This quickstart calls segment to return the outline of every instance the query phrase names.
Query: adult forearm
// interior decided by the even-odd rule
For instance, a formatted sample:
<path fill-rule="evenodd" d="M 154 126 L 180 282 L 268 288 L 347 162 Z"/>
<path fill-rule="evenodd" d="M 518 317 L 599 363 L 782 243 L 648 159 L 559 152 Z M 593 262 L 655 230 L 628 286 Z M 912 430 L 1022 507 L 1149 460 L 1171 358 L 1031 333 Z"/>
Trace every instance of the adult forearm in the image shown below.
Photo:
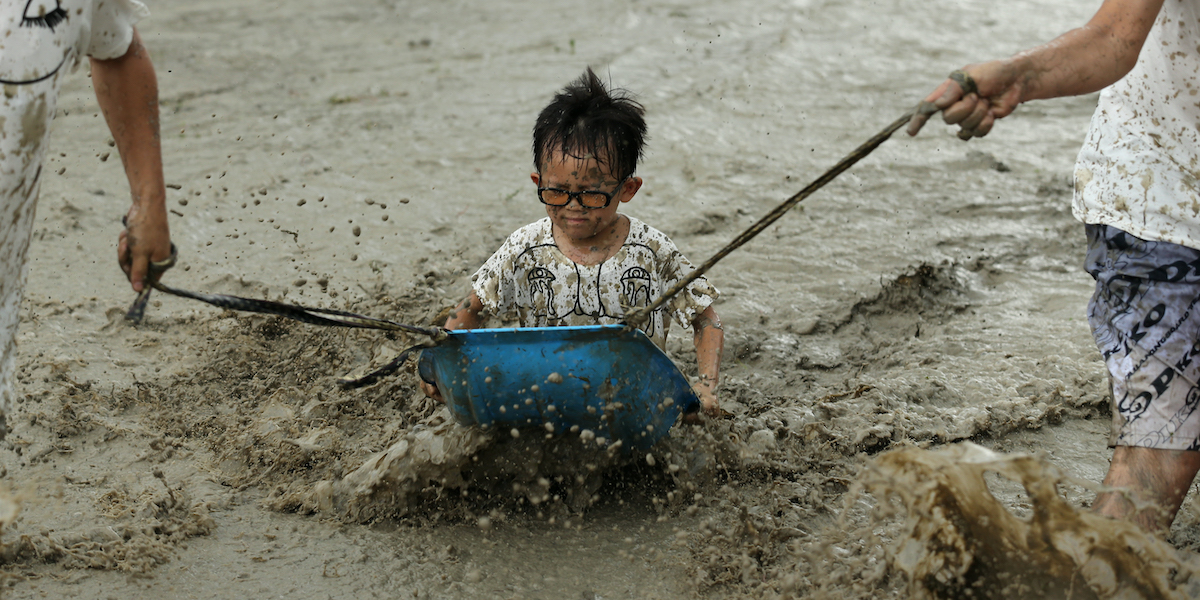
<path fill-rule="evenodd" d="M 1018 54 L 1003 62 L 1016 71 L 1022 90 L 1019 102 L 1085 94 L 1098 91 L 1124 77 L 1135 65 L 1147 32 L 1154 21 L 1151 14 L 1143 27 L 1130 25 L 1117 29 L 1106 23 L 1092 23 L 1070 31 L 1048 43 Z M 1132 15 L 1128 19 L 1146 19 L 1146 16 Z"/>
<path fill-rule="evenodd" d="M 115 141 L 130 185 L 134 208 L 151 213 L 165 221 L 165 191 L 160 142 L 157 79 L 149 56 L 136 31 L 126 55 L 112 60 L 91 59 L 93 87 L 107 123 Z"/>
<path fill-rule="evenodd" d="M 159 130 L 158 94 L 156 76 L 148 54 L 135 30 L 127 53 L 116 59 L 91 61 L 93 86 L 107 123 L 117 145 L 130 187 L 132 202 L 126 217 L 126 229 L 119 233 L 117 251 L 118 263 L 129 279 L 134 290 L 140 292 L 146 283 L 155 278 L 150 269 L 151 263 L 165 260 L 172 255 L 165 201 L 165 191 Z"/>
<path fill-rule="evenodd" d="M 960 125 L 959 138 L 966 139 L 988 135 L 996 120 L 1009 116 L 1020 104 L 1031 100 L 1092 93 L 1118 81 L 1134 67 L 1141 49 L 1156 19 L 1163 0 L 1106 0 L 1085 26 L 1070 31 L 1050 42 L 1020 53 L 1010 58 L 969 65 L 963 68 L 958 80 L 950 77 L 923 100 L 934 110 L 916 111 L 907 130 L 910 135 L 916 135 L 931 115 L 940 110 L 945 123 Z M 962 85 L 968 78 L 974 85 Z"/>

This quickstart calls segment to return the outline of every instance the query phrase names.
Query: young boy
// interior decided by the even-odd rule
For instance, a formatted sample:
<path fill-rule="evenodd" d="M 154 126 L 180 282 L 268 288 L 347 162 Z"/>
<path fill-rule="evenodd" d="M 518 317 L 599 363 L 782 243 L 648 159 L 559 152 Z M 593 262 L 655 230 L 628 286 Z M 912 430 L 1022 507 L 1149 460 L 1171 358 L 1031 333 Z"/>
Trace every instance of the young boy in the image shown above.
<path fill-rule="evenodd" d="M 548 217 L 517 230 L 473 276 L 473 292 L 454 309 L 444 326 L 449 329 L 479 328 L 485 314 L 508 320 L 517 319 L 521 327 L 571 326 L 620 323 L 627 309 L 646 306 L 694 268 L 665 234 L 633 218 L 616 212 L 620 204 L 631 201 L 643 183 L 634 173 L 643 151 L 646 129 L 642 106 L 619 89 L 610 93 L 590 68 L 581 77 L 561 91 L 539 115 L 533 132 L 534 172 L 530 175 Z M 643 331 L 660 347 L 664 347 L 669 324 L 668 316 L 693 328 L 700 379 L 695 387 L 705 413 L 713 417 L 719 412 L 716 392 L 723 341 L 721 325 L 712 304 L 719 292 L 701 277 L 662 308 L 653 312 Z M 423 381 L 425 394 L 438 397 L 436 387 Z"/>

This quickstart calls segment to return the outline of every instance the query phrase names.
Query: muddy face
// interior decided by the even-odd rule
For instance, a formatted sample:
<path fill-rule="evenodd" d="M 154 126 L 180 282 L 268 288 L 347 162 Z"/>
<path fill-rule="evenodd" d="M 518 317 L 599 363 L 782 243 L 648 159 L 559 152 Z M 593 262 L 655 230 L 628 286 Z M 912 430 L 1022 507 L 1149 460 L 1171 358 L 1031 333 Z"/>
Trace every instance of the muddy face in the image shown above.
<path fill-rule="evenodd" d="M 612 199 L 607 206 L 598 208 L 586 208 L 577 200 L 569 199 L 566 206 L 545 206 L 546 213 L 554 225 L 556 238 L 562 236 L 567 245 L 582 248 L 604 248 L 619 247 L 623 239 L 618 227 L 620 218 L 617 212 L 622 203 L 630 201 L 637 190 L 614 177 L 594 157 L 576 158 L 557 151 L 548 153 L 540 172 L 532 174 L 534 184 L 541 188 L 551 188 L 574 192 L 599 191 L 613 194 Z"/>

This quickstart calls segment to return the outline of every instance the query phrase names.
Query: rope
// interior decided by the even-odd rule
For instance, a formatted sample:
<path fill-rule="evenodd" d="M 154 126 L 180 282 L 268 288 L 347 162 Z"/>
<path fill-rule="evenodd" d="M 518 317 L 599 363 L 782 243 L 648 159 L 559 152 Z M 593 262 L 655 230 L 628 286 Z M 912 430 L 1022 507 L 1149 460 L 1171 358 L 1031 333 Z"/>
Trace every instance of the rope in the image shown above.
<path fill-rule="evenodd" d="M 176 296 L 196 300 L 225 309 L 276 315 L 315 325 L 397 331 L 428 336 L 430 341 L 407 348 L 387 364 L 360 378 L 343 378 L 338 381 L 344 388 L 356 388 L 372 384 L 398 370 L 413 352 L 421 348 L 434 346 L 447 338 L 447 331 L 441 328 L 420 327 L 333 309 L 317 308 L 230 295 L 201 293 L 175 288 L 155 280 L 141 291 L 126 314 L 126 319 L 137 323 L 142 319 L 152 288 Z M 646 321 L 650 314 L 684 289 L 722 259 L 751 240 L 800 202 L 871 153 L 917 113 L 930 115 L 938 111 L 931 103 L 922 102 L 914 109 L 892 123 L 849 154 L 799 192 L 786 200 L 742 233 L 649 305 L 628 312 L 624 323 L 631 327 L 638 327 Z M 173 243 L 170 258 L 150 264 L 150 275 L 160 275 L 175 264 L 177 252 Z"/>
<path fill-rule="evenodd" d="M 796 205 L 868 155 L 911 119 L 914 114 L 931 115 L 939 110 L 931 103 L 922 102 L 913 110 L 893 122 L 842 159 L 818 178 L 800 191 L 786 200 L 735 238 L 686 277 L 661 294 L 653 303 L 644 307 L 637 308 L 626 313 L 625 324 L 631 327 L 639 327 L 647 320 L 652 312 L 660 307 L 705 273 L 719 261 L 758 235 Z"/>
<path fill-rule="evenodd" d="M 267 314 L 272 314 L 315 325 L 397 331 L 429 336 L 435 343 L 444 340 L 447 334 L 444 329 L 408 325 L 334 309 L 318 308 L 229 295 L 200 293 L 171 287 L 156 281 L 152 287 L 166 293 L 177 296 L 201 301 L 217 307 L 234 310 Z M 137 321 L 127 313 L 127 318 Z"/>
<path fill-rule="evenodd" d="M 225 309 L 276 315 L 315 325 L 397 331 L 428 336 L 431 340 L 407 348 L 385 365 L 359 378 L 344 377 L 339 379 L 339 385 L 349 390 L 373 384 L 398 370 L 416 350 L 436 345 L 447 338 L 447 331 L 441 328 L 420 327 L 333 309 L 317 308 L 230 295 L 200 293 L 167 286 L 158 280 L 142 289 L 126 314 L 126 320 L 138 322 L 142 319 L 152 288 L 175 296 L 196 300 Z M 151 275 L 160 275 L 174 265 L 177 254 L 175 247 L 172 243 L 170 258 L 150 265 Z"/>

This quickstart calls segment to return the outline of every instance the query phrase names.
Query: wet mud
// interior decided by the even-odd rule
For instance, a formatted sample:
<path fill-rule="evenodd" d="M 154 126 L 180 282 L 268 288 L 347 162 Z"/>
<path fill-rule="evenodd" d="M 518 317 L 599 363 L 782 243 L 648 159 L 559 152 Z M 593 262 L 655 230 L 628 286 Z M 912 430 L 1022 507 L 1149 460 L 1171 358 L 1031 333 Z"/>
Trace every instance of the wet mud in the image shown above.
<path fill-rule="evenodd" d="M 1084 231 L 1070 216 L 1071 169 L 1095 96 L 1026 105 L 985 139 L 963 144 L 942 126 L 891 140 L 711 271 L 726 336 L 720 399 L 729 417 L 681 426 L 647 452 L 621 452 L 576 434 L 488 432 L 460 427 L 419 391 L 413 365 L 371 386 L 345 391 L 338 378 L 365 374 L 420 340 L 401 334 L 326 329 L 154 295 L 142 325 L 121 320 L 132 295 L 110 256 L 128 192 L 84 73 L 68 81 L 54 122 L 19 333 L 18 415 L 0 449 L 0 593 L 6 597 L 627 598 L 1194 597 L 1200 514 L 1189 496 L 1171 532 L 1161 540 L 1086 512 L 1108 464 L 1109 391 L 1083 312 L 1093 284 L 1082 270 Z M 698 263 L 912 105 L 953 67 L 1022 49 L 1086 20 L 1094 3 L 767 2 L 376 2 L 255 4 L 205 0 L 154 3 L 141 31 L 158 67 L 169 205 L 180 261 L 168 277 L 175 287 L 331 307 L 423 326 L 466 295 L 471 274 L 508 234 L 542 214 L 531 188 L 528 134 L 538 109 L 587 65 L 636 93 L 647 108 L 651 140 L 639 173 L 647 182 L 626 211 L 667 233 Z M 676 329 L 666 348 L 687 375 L 696 375 L 689 335 Z"/>

